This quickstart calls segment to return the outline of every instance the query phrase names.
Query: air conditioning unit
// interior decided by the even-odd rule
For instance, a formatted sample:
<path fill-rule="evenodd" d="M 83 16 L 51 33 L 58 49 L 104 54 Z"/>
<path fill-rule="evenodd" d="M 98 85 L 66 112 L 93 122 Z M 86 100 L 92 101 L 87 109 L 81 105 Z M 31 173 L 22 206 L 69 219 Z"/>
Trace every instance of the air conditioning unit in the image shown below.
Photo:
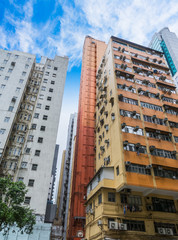
<path fill-rule="evenodd" d="M 163 235 L 167 234 L 165 232 L 165 229 L 163 228 L 158 228 L 158 233 Z"/>
<path fill-rule="evenodd" d="M 170 228 L 165 228 L 165 234 L 168 235 L 173 235 L 173 230 Z"/>
<path fill-rule="evenodd" d="M 153 206 L 151 205 L 146 205 L 147 212 L 148 211 L 153 211 Z"/>
<path fill-rule="evenodd" d="M 119 230 L 127 230 L 127 224 L 121 223 L 119 223 Z"/>
<path fill-rule="evenodd" d="M 110 221 L 109 224 L 109 229 L 113 230 L 117 230 L 118 228 L 118 223 L 114 221 Z"/>
<path fill-rule="evenodd" d="M 102 224 L 102 220 L 98 220 L 98 226 L 101 226 Z"/>
<path fill-rule="evenodd" d="M 152 168 L 152 164 L 148 165 L 147 164 L 146 169 L 151 169 Z"/>
<path fill-rule="evenodd" d="M 89 211 L 92 216 L 94 213 L 93 209 L 89 209 L 91 210 Z"/>
<path fill-rule="evenodd" d="M 128 166 L 132 163 L 130 161 L 126 161 L 125 164 L 127 166 Z"/>

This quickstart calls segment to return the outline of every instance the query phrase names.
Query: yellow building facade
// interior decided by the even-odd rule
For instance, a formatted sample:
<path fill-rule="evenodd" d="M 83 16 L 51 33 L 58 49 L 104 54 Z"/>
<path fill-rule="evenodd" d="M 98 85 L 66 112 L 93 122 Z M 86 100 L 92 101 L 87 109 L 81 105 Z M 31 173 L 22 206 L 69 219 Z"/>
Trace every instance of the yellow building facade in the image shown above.
<path fill-rule="evenodd" d="M 170 72 L 162 53 L 137 44 L 114 37 L 111 37 L 96 76 L 96 87 L 97 91 L 96 98 L 96 174 L 87 186 L 86 219 L 86 239 L 103 239 L 107 240 L 116 239 L 177 239 L 178 229 L 177 230 L 178 218 L 177 214 L 178 208 L 177 200 L 178 198 L 178 164 L 177 160 L 178 140 L 178 98 L 174 84 L 170 75 Z"/>

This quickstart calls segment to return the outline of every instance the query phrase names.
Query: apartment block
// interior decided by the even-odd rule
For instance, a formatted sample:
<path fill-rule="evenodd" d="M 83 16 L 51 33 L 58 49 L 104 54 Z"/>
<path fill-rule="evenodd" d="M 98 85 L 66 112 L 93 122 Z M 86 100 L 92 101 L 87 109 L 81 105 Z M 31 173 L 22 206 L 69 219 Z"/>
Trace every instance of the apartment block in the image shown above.
<path fill-rule="evenodd" d="M 149 47 L 159 51 L 161 51 L 163 52 L 169 66 L 169 67 L 173 77 L 174 76 L 178 70 L 178 39 L 175 33 L 171 32 L 168 27 L 165 27 L 157 33 L 154 34 L 151 41 L 149 45 Z"/>
<path fill-rule="evenodd" d="M 85 237 L 87 240 L 96 239 L 114 240 L 118 239 L 122 240 L 131 239 L 153 239 L 157 240 L 166 239 L 178 239 L 178 219 L 177 215 L 178 207 L 178 153 L 178 98 L 174 83 L 162 52 L 146 47 L 115 37 L 111 37 L 97 72 L 96 79 L 96 122 L 95 126 L 96 130 L 96 173 L 87 185 L 87 189 Z"/>
<path fill-rule="evenodd" d="M 5 174 L 10 174 L 14 181 L 22 181 L 27 185 L 28 191 L 24 204 L 29 206 L 35 210 L 38 222 L 43 222 L 44 218 L 51 176 L 59 119 L 66 75 L 68 62 L 68 58 L 56 56 L 52 59 L 42 57 L 40 63 L 36 63 L 36 56 L 31 54 L 15 51 L 11 51 L 0 50 L 0 162 Z"/>
<path fill-rule="evenodd" d="M 95 116 L 96 80 L 96 72 L 106 47 L 105 43 L 92 38 L 89 36 L 87 36 L 84 43 L 83 50 L 81 77 L 78 112 L 77 127 L 76 139 L 74 159 L 73 175 L 72 184 L 71 195 L 70 216 L 67 237 L 67 239 L 77 239 L 80 237 L 84 237 L 85 231 L 84 227 L 85 223 L 85 208 L 87 184 L 92 178 L 94 174 L 95 150 Z"/>
<path fill-rule="evenodd" d="M 65 152 L 65 156 L 63 165 L 62 170 L 60 174 L 61 174 L 60 192 L 59 192 L 58 196 L 60 199 L 57 215 L 57 216 L 61 221 L 61 227 L 62 225 L 61 232 L 61 239 L 66 239 L 67 224 L 68 220 L 70 199 L 71 181 L 73 165 L 73 157 L 74 151 L 75 139 L 77 124 L 77 113 L 73 113 L 75 114 L 71 114 L 69 122 L 68 132 L 67 143 Z"/>

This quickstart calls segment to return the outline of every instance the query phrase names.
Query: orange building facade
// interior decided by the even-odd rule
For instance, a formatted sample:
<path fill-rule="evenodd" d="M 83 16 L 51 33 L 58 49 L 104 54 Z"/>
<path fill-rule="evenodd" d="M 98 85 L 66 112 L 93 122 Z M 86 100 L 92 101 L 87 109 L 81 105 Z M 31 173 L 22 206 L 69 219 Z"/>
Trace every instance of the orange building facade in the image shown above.
<path fill-rule="evenodd" d="M 178 98 L 175 85 L 172 80 L 169 69 L 161 52 L 121 39 L 115 37 L 111 37 L 96 76 L 96 161 L 95 163 L 96 173 L 87 186 L 86 219 L 85 231 L 86 229 L 85 239 L 90 240 L 148 240 L 152 239 L 157 240 L 168 240 L 178 239 L 178 161 Z"/>
<path fill-rule="evenodd" d="M 96 95 L 96 72 L 98 68 L 99 64 L 104 53 L 106 48 L 106 44 L 104 42 L 96 40 L 88 36 L 85 39 L 83 50 L 82 66 L 81 77 L 80 89 L 79 102 L 78 112 L 77 129 L 75 150 L 74 163 L 72 186 L 71 199 L 70 217 L 69 222 L 67 239 L 79 239 L 83 238 L 85 234 L 84 230 L 86 213 L 85 211 L 86 193 L 87 185 L 94 175 L 95 169 L 95 117 Z"/>

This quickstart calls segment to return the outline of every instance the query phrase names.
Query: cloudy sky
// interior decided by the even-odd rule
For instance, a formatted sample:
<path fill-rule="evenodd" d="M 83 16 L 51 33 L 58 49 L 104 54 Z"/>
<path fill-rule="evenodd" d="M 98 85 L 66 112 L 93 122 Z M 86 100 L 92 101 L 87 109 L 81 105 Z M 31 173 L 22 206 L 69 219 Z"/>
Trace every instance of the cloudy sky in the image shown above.
<path fill-rule="evenodd" d="M 108 42 L 110 36 L 113 35 L 147 46 L 151 39 L 153 33 L 160 30 L 166 26 L 178 35 L 178 0 L 0 0 L 0 47 L 4 49 L 12 50 L 14 49 L 31 53 L 36 54 L 38 61 L 42 55 L 52 58 L 57 54 L 62 56 L 66 55 L 70 59 L 65 88 L 58 137 L 57 141 L 60 145 L 60 155 L 65 146 L 66 142 L 67 128 L 70 113 L 76 112 L 78 108 L 78 101 L 81 65 L 82 53 L 82 49 L 85 36 L 89 35 L 97 39 Z"/>

